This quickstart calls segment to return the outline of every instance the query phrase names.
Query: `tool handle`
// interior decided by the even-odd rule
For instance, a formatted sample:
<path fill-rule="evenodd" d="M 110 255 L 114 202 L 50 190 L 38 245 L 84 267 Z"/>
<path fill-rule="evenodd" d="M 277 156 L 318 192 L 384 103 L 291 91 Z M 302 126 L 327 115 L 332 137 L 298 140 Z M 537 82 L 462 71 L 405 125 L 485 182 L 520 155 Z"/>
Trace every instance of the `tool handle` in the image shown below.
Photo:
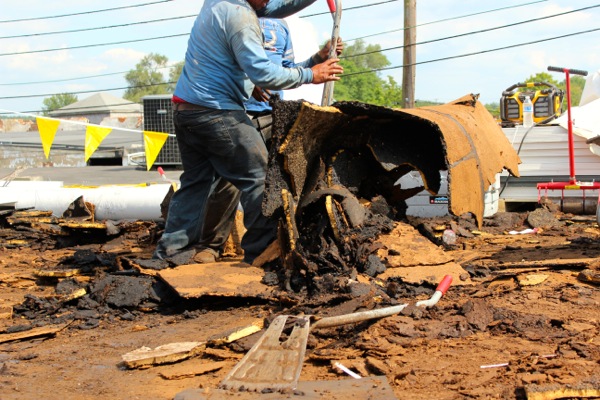
<path fill-rule="evenodd" d="M 329 9 L 331 13 L 335 13 L 336 11 L 336 7 L 335 0 L 327 0 L 327 2 Z"/>
<path fill-rule="evenodd" d="M 583 76 L 587 76 L 588 75 L 588 71 L 581 70 L 575 69 L 570 69 L 562 67 L 548 66 L 548 71 L 559 72 L 569 72 L 569 74 L 579 75 Z"/>
<path fill-rule="evenodd" d="M 443 295 L 445 295 L 451 284 L 453 279 L 451 275 L 446 275 L 438 285 L 436 289 L 436 291 L 440 291 Z"/>
<path fill-rule="evenodd" d="M 409 303 L 405 304 L 354 313 L 322 318 L 316 321 L 312 325 L 312 329 L 333 327 L 352 323 L 356 323 L 366 321 L 372 319 L 381 318 L 394 315 L 399 313 L 408 306 Z M 435 292 L 430 299 L 418 302 L 414 305 L 419 306 L 431 307 L 436 304 L 449 288 L 452 282 L 452 275 L 446 275 L 438 285 Z"/>

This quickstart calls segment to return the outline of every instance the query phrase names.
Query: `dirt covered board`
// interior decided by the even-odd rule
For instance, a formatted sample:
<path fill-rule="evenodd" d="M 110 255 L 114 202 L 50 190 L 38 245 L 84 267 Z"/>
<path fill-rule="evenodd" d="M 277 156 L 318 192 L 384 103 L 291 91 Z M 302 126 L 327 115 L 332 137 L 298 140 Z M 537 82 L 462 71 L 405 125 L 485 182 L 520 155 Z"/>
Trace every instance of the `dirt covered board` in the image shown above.
<path fill-rule="evenodd" d="M 163 270 L 159 272 L 159 277 L 170 286 L 183 298 L 197 298 L 203 296 L 255 297 L 268 298 L 272 295 L 272 289 L 261 282 L 265 273 L 262 269 L 246 265 L 242 266 L 240 262 L 220 262 L 208 264 L 191 264 Z"/>

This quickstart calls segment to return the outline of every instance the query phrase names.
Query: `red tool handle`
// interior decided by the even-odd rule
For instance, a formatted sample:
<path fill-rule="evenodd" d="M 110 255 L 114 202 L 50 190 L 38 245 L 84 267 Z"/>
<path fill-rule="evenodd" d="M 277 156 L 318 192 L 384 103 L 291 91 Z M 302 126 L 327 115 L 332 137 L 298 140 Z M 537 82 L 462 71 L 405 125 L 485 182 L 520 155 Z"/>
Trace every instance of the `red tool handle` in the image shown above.
<path fill-rule="evenodd" d="M 571 74 L 586 76 L 588 75 L 588 71 L 575 69 L 570 69 L 561 67 L 549 66 L 548 67 L 548 71 L 559 72 L 567 72 Z"/>
<path fill-rule="evenodd" d="M 443 295 L 445 295 L 451 284 L 453 279 L 451 275 L 446 275 L 438 285 L 436 289 L 436 291 L 440 291 Z"/>
<path fill-rule="evenodd" d="M 336 11 L 336 7 L 335 0 L 327 0 L 327 2 L 329 9 L 331 13 L 335 13 Z"/>

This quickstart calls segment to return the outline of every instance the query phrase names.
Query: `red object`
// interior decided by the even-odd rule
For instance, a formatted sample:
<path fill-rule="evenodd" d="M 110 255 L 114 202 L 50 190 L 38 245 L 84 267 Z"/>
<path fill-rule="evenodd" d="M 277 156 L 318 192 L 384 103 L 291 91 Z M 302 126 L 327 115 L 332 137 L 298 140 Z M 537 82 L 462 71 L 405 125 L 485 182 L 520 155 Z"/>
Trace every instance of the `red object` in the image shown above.
<path fill-rule="evenodd" d="M 569 163 L 569 182 L 546 182 L 537 184 L 538 194 L 538 202 L 541 201 L 541 191 L 544 190 L 547 197 L 547 190 L 561 190 L 562 194 L 560 198 L 564 198 L 564 190 L 600 190 L 600 182 L 578 182 L 575 175 L 574 151 L 573 132 L 573 126 L 571 112 L 570 76 L 570 73 L 586 76 L 588 71 L 577 70 L 559 67 L 554 67 L 548 66 L 549 71 L 561 72 L 565 73 L 567 104 L 568 128 L 568 141 Z M 600 202 L 600 192 L 599 194 L 599 204 Z"/>
<path fill-rule="evenodd" d="M 336 11 L 336 7 L 335 0 L 327 0 L 327 3 L 331 13 L 335 13 Z"/>
<path fill-rule="evenodd" d="M 436 291 L 440 291 L 444 296 L 451 284 L 453 279 L 451 275 L 446 275 L 438 285 L 436 289 Z"/>

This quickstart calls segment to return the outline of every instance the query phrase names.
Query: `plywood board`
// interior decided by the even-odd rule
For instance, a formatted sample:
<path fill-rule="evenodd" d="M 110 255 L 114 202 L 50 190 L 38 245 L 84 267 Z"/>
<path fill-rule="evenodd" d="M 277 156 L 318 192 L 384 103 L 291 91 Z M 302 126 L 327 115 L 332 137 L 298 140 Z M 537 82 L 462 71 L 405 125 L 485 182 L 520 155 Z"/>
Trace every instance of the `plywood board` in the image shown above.
<path fill-rule="evenodd" d="M 189 358 L 200 353 L 204 347 L 205 343 L 201 342 L 182 342 L 178 343 L 170 343 L 154 348 L 142 347 L 126 354 L 122 355 L 122 364 L 128 368 L 140 368 L 163 364 L 172 363 Z"/>
<path fill-rule="evenodd" d="M 246 297 L 271 298 L 272 288 L 261 282 L 264 275 L 263 269 L 249 266 L 239 262 L 220 262 L 216 263 L 183 265 L 172 269 L 160 270 L 158 276 L 178 293 L 182 298 L 197 298 L 203 296 Z"/>

